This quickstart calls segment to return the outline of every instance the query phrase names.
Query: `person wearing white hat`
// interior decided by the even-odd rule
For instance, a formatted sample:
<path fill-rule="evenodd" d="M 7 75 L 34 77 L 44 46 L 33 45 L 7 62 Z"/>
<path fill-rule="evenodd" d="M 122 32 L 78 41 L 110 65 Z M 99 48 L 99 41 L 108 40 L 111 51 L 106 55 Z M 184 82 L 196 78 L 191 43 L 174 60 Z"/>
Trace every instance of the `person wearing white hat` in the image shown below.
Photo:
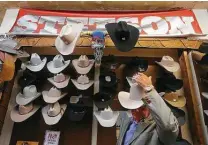
<path fill-rule="evenodd" d="M 52 87 L 49 91 L 44 91 L 42 92 L 43 98 L 46 103 L 54 103 L 61 99 L 67 95 L 67 93 L 62 93 L 61 90 L 57 89 L 56 87 Z"/>
<path fill-rule="evenodd" d="M 76 43 L 78 40 L 80 36 L 82 30 L 84 26 L 82 23 L 68 23 L 67 25 L 63 26 L 59 35 L 56 39 L 55 42 L 56 49 L 63 55 L 67 55 L 71 54 L 74 50 L 75 46 L 76 48 Z"/>
<path fill-rule="evenodd" d="M 107 108 L 105 108 L 104 111 L 95 111 L 94 114 L 101 126 L 106 127 L 111 127 L 115 125 L 118 117 L 119 115 L 119 111 L 111 111 L 113 110 L 109 107 Z"/>
<path fill-rule="evenodd" d="M 18 105 L 13 108 L 11 112 L 10 116 L 12 120 L 12 121 L 17 122 L 22 122 L 26 120 L 31 117 L 31 116 L 37 112 L 40 107 L 39 105 L 33 105 L 33 103 L 30 103 L 26 105 Z"/>
<path fill-rule="evenodd" d="M 144 103 L 144 105 L 136 109 L 131 110 L 131 116 L 125 115 L 121 118 L 120 123 L 120 130 L 119 137 L 117 141 L 117 145 L 141 145 L 139 144 L 146 145 L 173 145 L 177 142 L 176 141 L 179 131 L 179 126 L 178 122 L 176 118 L 169 107 L 168 107 L 164 101 L 154 88 L 152 84 L 151 77 L 147 77 L 147 76 L 141 73 L 139 73 L 134 77 L 135 81 L 143 91 L 142 100 Z"/>
<path fill-rule="evenodd" d="M 89 79 L 86 75 L 80 75 L 77 80 L 72 79 L 72 83 L 74 84 L 77 89 L 82 90 L 86 90 L 91 86 L 93 85 L 94 81 L 90 80 Z"/>
<path fill-rule="evenodd" d="M 47 67 L 50 72 L 54 74 L 60 73 L 62 71 L 70 64 L 70 60 L 65 61 L 62 55 L 56 55 L 53 59 L 53 60 L 47 63 Z"/>
<path fill-rule="evenodd" d="M 31 102 L 40 96 L 42 94 L 39 92 L 37 92 L 37 89 L 35 85 L 29 85 L 31 86 L 26 86 L 23 90 L 23 95 L 21 92 L 17 94 L 19 95 L 16 96 L 16 103 L 20 105 L 25 105 Z"/>
<path fill-rule="evenodd" d="M 49 125 L 53 125 L 58 123 L 62 117 L 67 107 L 67 105 L 65 104 L 61 104 L 61 105 L 57 102 L 53 104 L 49 104 L 42 108 L 42 115 L 46 124 Z"/>
<path fill-rule="evenodd" d="M 48 78 L 48 81 L 56 87 L 60 89 L 63 88 L 64 88 L 68 85 L 70 78 L 68 75 L 64 75 L 63 73 L 58 73 L 60 74 L 56 74 L 54 77 Z"/>
<path fill-rule="evenodd" d="M 86 74 L 90 71 L 93 66 L 94 62 L 95 62 L 94 59 L 89 60 L 87 56 L 86 55 L 82 55 L 78 58 L 80 59 L 76 59 L 72 60 L 72 63 L 77 72 L 77 73 L 82 74 Z"/>
<path fill-rule="evenodd" d="M 180 68 L 180 66 L 178 62 L 175 62 L 173 58 L 169 56 L 163 56 L 161 61 L 159 62 L 156 61 L 156 63 L 165 69 L 166 71 L 171 72 L 175 72 L 179 70 Z"/>
<path fill-rule="evenodd" d="M 25 62 L 27 63 L 23 63 L 26 67 L 26 68 L 30 70 L 30 71 L 37 72 L 43 69 L 47 61 L 47 60 L 46 56 L 42 61 L 40 57 L 37 53 L 33 53 L 31 56 L 30 61 Z"/>

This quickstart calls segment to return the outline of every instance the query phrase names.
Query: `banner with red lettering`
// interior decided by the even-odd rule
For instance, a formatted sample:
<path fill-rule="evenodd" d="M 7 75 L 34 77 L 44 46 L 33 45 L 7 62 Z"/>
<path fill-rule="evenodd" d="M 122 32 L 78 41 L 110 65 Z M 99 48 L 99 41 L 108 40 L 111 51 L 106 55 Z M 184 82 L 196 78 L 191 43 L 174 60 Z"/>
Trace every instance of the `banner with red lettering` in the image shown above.
<path fill-rule="evenodd" d="M 94 12 L 76 12 L 54 11 L 33 10 L 27 9 L 19 9 L 16 19 L 13 25 L 9 31 L 10 33 L 18 35 L 58 35 L 63 25 L 69 23 L 80 22 L 84 23 L 85 27 L 84 27 L 83 31 L 89 31 L 100 30 L 105 31 L 105 23 L 114 23 L 120 21 L 125 21 L 134 26 L 138 28 L 142 37 L 179 37 L 193 35 L 204 35 L 196 18 L 192 10 L 179 10 L 175 11 L 155 12 Z"/>

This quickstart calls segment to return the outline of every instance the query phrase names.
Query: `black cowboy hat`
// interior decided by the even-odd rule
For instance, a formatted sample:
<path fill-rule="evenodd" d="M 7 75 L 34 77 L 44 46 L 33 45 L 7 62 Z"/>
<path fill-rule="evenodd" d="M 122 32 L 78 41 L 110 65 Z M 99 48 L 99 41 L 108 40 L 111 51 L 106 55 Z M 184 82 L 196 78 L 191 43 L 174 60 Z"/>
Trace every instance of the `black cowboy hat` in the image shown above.
<path fill-rule="evenodd" d="M 146 60 L 142 58 L 137 57 L 133 57 L 130 61 L 131 62 L 127 63 L 127 69 L 133 69 L 137 72 L 145 72 L 148 68 L 148 60 Z"/>
<path fill-rule="evenodd" d="M 115 72 L 110 72 L 112 71 L 105 73 L 101 74 L 99 78 L 100 85 L 101 89 L 103 87 L 112 87 L 116 89 L 117 87 L 116 88 L 117 84 L 117 81 L 118 83 Z"/>
<path fill-rule="evenodd" d="M 105 25 L 106 29 L 117 49 L 123 52 L 126 52 L 132 50 L 135 45 L 139 37 L 139 30 L 135 27 L 131 25 L 128 25 L 125 21 L 121 21 L 117 23 L 109 23 Z"/>

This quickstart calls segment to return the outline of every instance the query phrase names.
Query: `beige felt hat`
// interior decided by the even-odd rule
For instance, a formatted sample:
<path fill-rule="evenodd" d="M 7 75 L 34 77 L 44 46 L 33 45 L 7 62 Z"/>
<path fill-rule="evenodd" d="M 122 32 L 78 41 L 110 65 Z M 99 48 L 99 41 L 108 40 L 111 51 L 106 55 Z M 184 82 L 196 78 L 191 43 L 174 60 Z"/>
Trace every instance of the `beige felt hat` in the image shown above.
<path fill-rule="evenodd" d="M 183 96 L 176 94 L 178 93 L 172 92 L 170 93 L 165 93 L 163 97 L 165 100 L 166 101 L 171 105 L 175 107 L 181 108 L 185 106 L 186 104 L 186 98 Z"/>
<path fill-rule="evenodd" d="M 26 120 L 32 116 L 40 107 L 39 105 L 34 105 L 32 103 L 28 104 L 23 106 L 24 105 L 18 105 L 14 107 L 11 111 L 11 112 L 10 116 L 13 121 L 16 122 L 22 122 Z"/>
<path fill-rule="evenodd" d="M 67 93 L 63 93 L 58 89 L 56 87 L 52 87 L 49 91 L 44 91 L 42 92 L 43 98 L 46 103 L 54 103 L 61 99 L 67 95 Z"/>
<path fill-rule="evenodd" d="M 76 46 L 76 42 L 77 42 L 79 37 L 80 37 L 81 32 L 84 26 L 82 23 L 71 23 L 69 24 L 68 24 L 62 27 L 61 31 L 59 35 L 56 39 L 55 42 L 56 49 L 63 55 L 67 55 L 71 54 L 74 50 L 74 49 Z"/>
<path fill-rule="evenodd" d="M 168 56 L 163 56 L 161 61 L 159 62 L 156 61 L 156 63 L 165 69 L 170 72 L 174 72 L 178 71 L 180 67 L 179 63 L 175 62 L 172 57 Z"/>
<path fill-rule="evenodd" d="M 86 90 L 91 86 L 93 85 L 94 81 L 90 80 L 89 79 L 86 75 L 80 75 L 77 80 L 72 79 L 72 83 L 74 84 L 77 89 L 82 90 Z"/>
<path fill-rule="evenodd" d="M 68 105 L 64 104 L 61 105 L 57 102 L 53 104 L 49 104 L 42 108 L 42 115 L 46 124 L 49 125 L 53 125 L 58 123 L 62 117 L 67 107 L 67 106 Z"/>
<path fill-rule="evenodd" d="M 56 74 L 54 77 L 48 78 L 48 81 L 56 87 L 60 89 L 60 88 L 64 88 L 68 85 L 70 78 L 68 75 L 64 75 L 63 73 L 58 73 L 60 74 Z"/>
<path fill-rule="evenodd" d="M 95 61 L 94 60 L 94 59 L 89 60 L 87 56 L 86 55 L 82 55 L 78 58 L 80 59 L 76 59 L 72 60 L 72 63 L 77 72 L 77 73 L 82 74 L 86 74 L 90 71 L 93 66 Z"/>

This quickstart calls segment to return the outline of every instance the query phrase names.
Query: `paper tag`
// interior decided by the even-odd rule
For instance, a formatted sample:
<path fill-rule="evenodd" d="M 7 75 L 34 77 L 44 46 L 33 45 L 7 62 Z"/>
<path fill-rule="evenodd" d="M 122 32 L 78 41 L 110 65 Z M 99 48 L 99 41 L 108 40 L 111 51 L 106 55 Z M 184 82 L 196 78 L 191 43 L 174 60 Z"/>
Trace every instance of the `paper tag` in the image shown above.
<path fill-rule="evenodd" d="M 44 145 L 58 145 L 59 144 L 60 132 L 61 131 L 54 131 L 46 130 L 45 136 Z"/>

